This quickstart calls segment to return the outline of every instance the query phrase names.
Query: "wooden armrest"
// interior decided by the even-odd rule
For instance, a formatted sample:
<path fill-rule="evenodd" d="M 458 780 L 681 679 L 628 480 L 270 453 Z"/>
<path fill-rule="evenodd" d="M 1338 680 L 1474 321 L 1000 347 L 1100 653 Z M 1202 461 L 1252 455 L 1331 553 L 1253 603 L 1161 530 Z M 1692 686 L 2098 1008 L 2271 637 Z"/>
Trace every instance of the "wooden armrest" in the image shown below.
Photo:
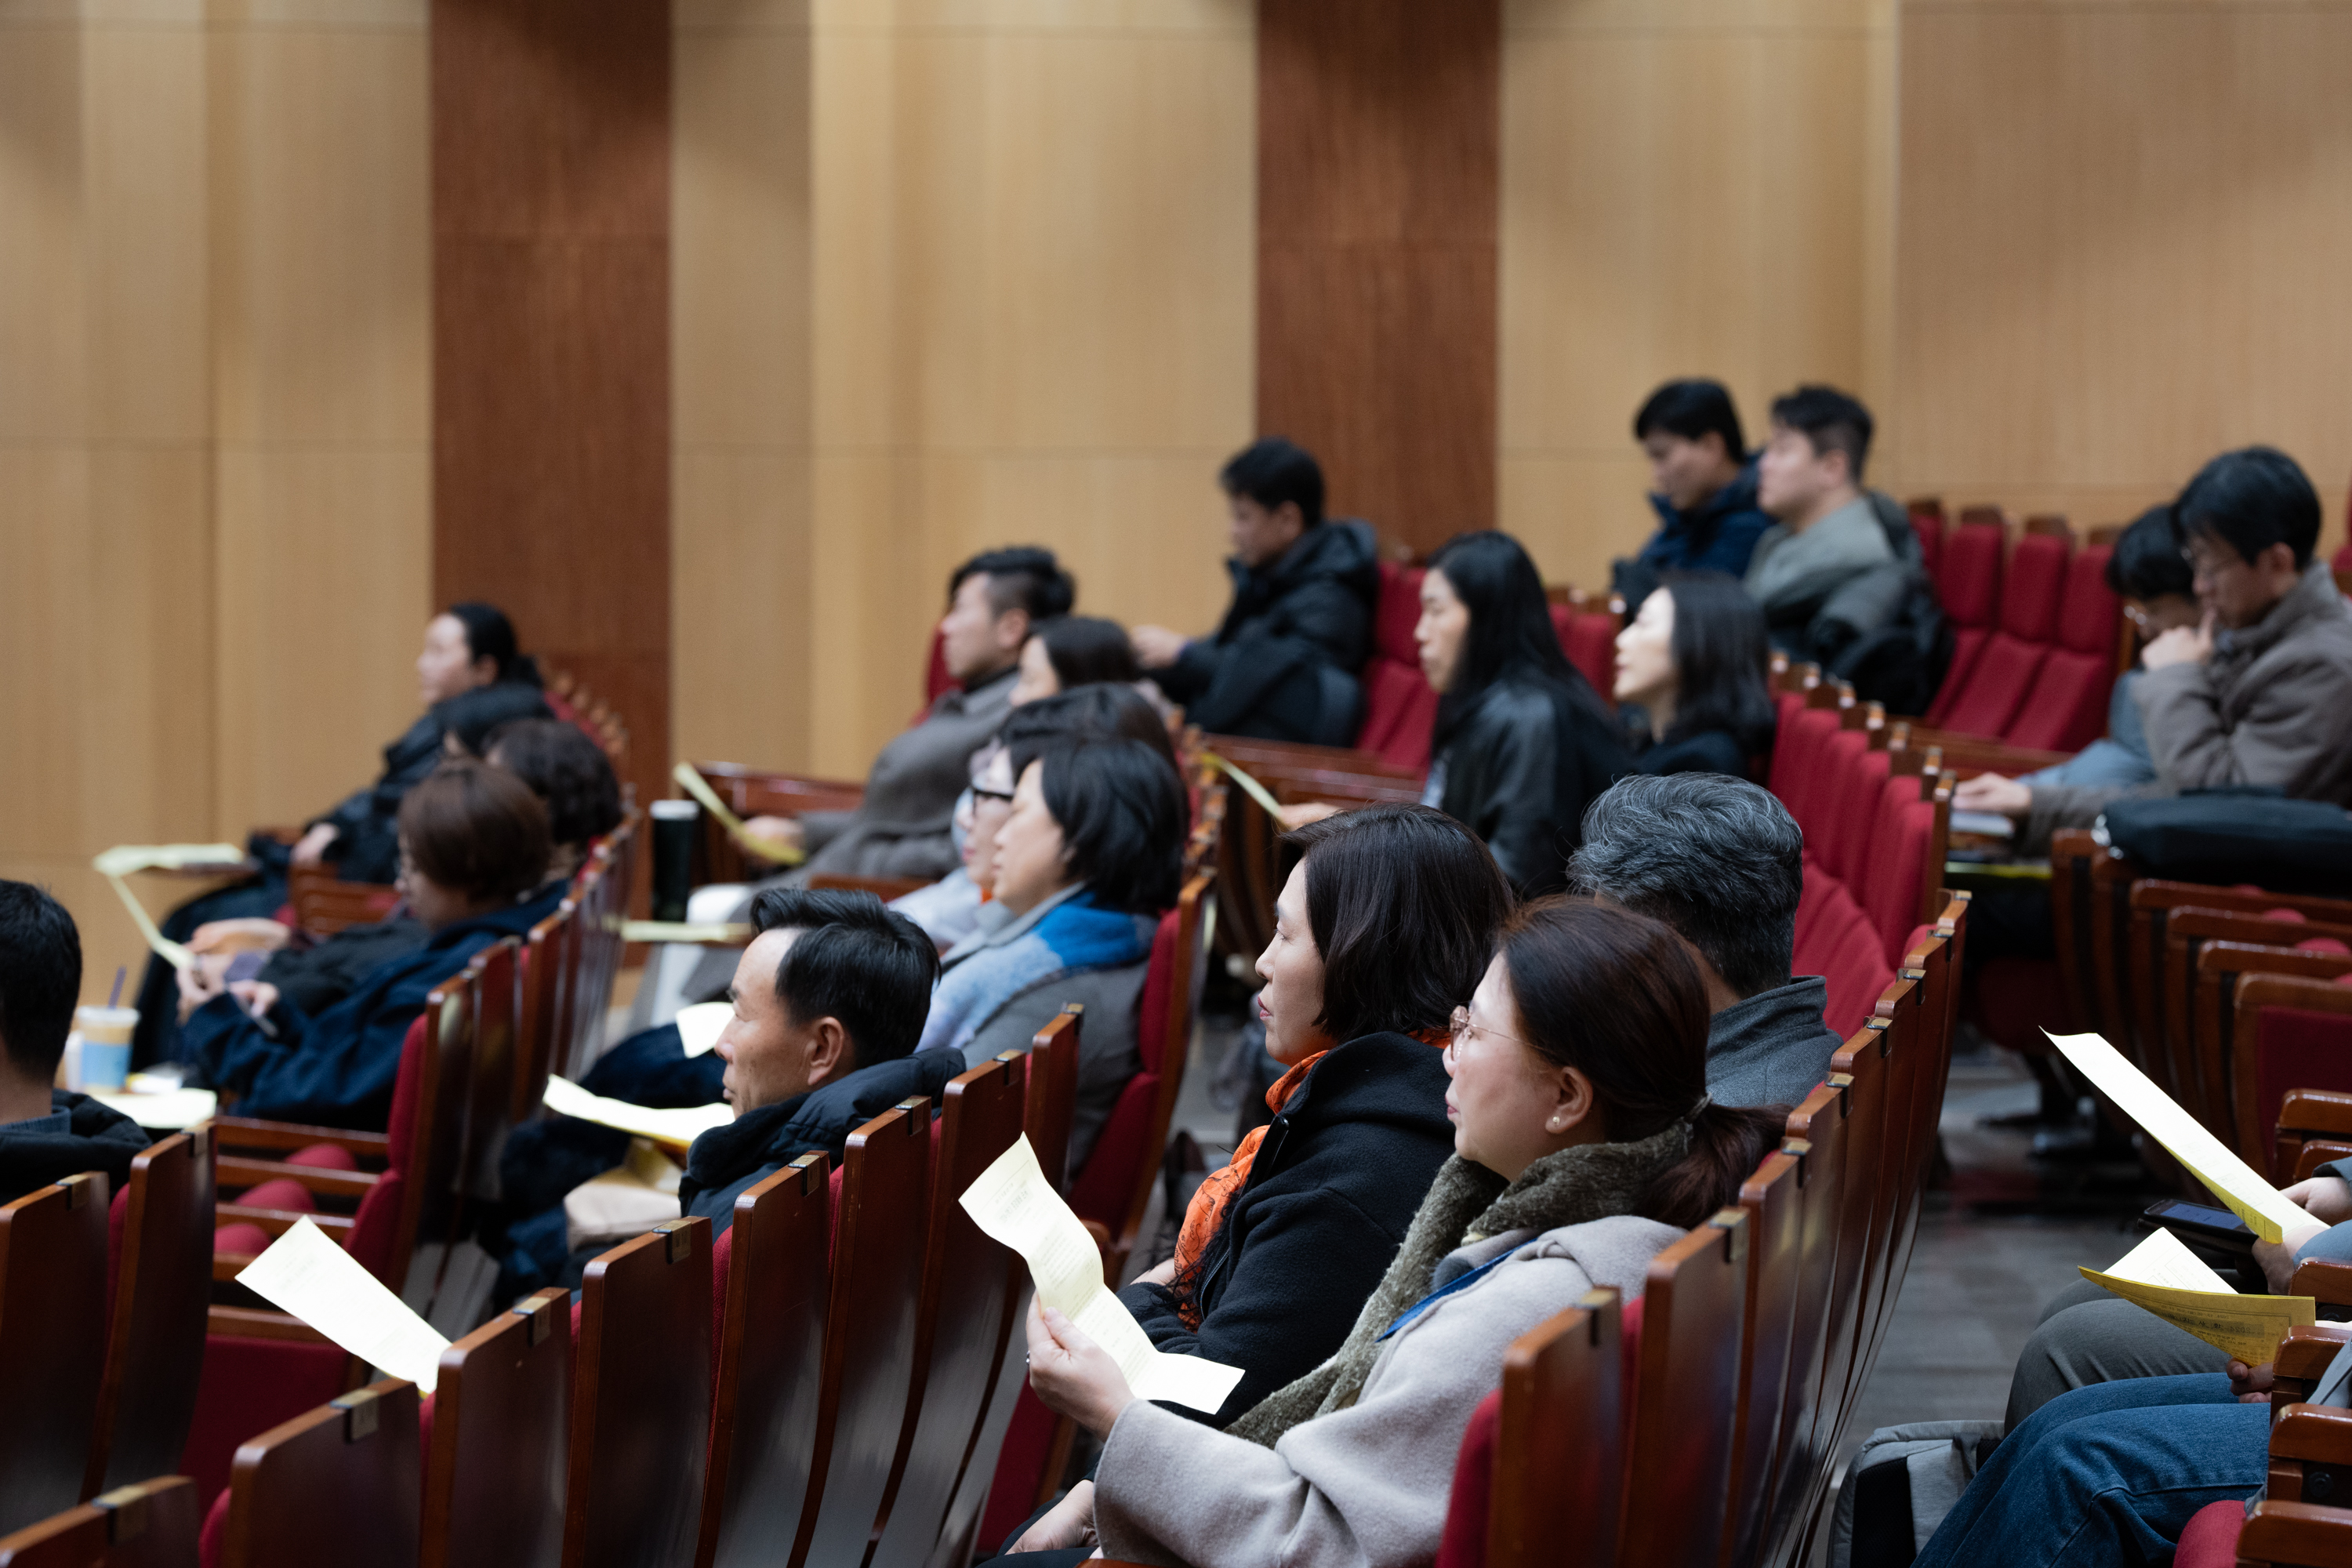
<path fill-rule="evenodd" d="M 2352 1308 L 2352 1264 L 2311 1260 L 2300 1263 L 2294 1273 L 2290 1289 L 2292 1294 L 2309 1296 L 2321 1303 Z"/>
<path fill-rule="evenodd" d="M 212 1279 L 217 1283 L 233 1283 L 240 1273 L 255 1260 L 257 1254 L 224 1252 L 217 1252 L 214 1255 Z"/>
<path fill-rule="evenodd" d="M 307 1218 L 320 1229 L 339 1241 L 354 1228 L 355 1221 L 352 1216 L 299 1211 L 277 1210 L 219 1203 L 215 1207 L 216 1224 L 222 1226 L 240 1222 L 254 1224 L 273 1237 L 282 1236 L 298 1222 Z"/>
<path fill-rule="evenodd" d="M 222 1156 L 217 1159 L 215 1179 L 220 1188 L 241 1189 L 271 1180 L 291 1179 L 314 1194 L 358 1199 L 382 1179 L 377 1173 L 335 1170 L 233 1156 Z"/>
<path fill-rule="evenodd" d="M 2279 1127 L 2307 1133 L 2334 1134 L 2352 1139 L 2352 1093 L 2306 1089 L 2287 1090 L 2279 1115 Z"/>
<path fill-rule="evenodd" d="M 2274 1353 L 2273 1371 L 2276 1377 L 2297 1379 L 2315 1379 L 2345 1344 L 2352 1342 L 2352 1324 L 2327 1323 L 2292 1328 Z"/>
<path fill-rule="evenodd" d="M 2271 1428 L 2270 1456 L 2330 1465 L 2352 1465 L 2352 1410 L 2337 1406 L 2292 1404 L 2277 1413 Z"/>
<path fill-rule="evenodd" d="M 2265 1500 L 2252 1509 L 2233 1553 L 2239 1562 L 2299 1565 L 2343 1563 L 2352 1552 L 2352 1510 L 2305 1503 Z"/>
<path fill-rule="evenodd" d="M 2302 1143 L 2296 1159 L 2293 1180 L 2298 1182 L 2308 1179 L 2323 1165 L 2352 1158 L 2352 1142 L 2323 1139 L 2308 1139 Z"/>
<path fill-rule="evenodd" d="M 329 1144 L 340 1147 L 358 1157 L 389 1161 L 388 1134 L 216 1115 L 211 1121 L 216 1145 L 223 1147 L 298 1149 L 316 1144 Z"/>
<path fill-rule="evenodd" d="M 332 1342 L 318 1331 L 288 1314 L 268 1310 L 216 1305 L 208 1308 L 207 1334 L 327 1345 Z"/>
<path fill-rule="evenodd" d="M 2068 760 L 2072 753 L 2014 746 L 1998 739 L 1936 730 L 1915 724 L 1906 727 L 1906 744 L 1914 751 L 1935 747 L 1941 751 L 1943 772 L 1956 777 L 1968 777 L 1988 772 L 2011 776 L 2051 766 Z"/>

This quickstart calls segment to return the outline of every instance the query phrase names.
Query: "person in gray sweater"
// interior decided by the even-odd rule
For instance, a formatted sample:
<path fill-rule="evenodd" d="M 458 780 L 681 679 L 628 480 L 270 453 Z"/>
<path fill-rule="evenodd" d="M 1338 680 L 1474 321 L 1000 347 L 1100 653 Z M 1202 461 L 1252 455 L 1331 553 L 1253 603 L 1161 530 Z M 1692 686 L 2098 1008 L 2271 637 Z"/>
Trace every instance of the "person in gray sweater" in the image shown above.
<path fill-rule="evenodd" d="M 1058 1311 L 1033 1309 L 1026 1327 L 1031 1385 L 1045 1404 L 1107 1439 L 1098 1471 L 1029 1530 L 1014 1551 L 1080 1554 L 1096 1543 L 1112 1559 L 1223 1568 L 1278 1562 L 1298 1568 L 1428 1563 L 1439 1546 L 1456 1452 L 1475 1408 L 1497 1384 L 1509 1342 L 1601 1286 L 1636 1295 L 1655 1253 L 1726 1203 L 1780 1130 L 1780 1111 L 1739 1110 L 1711 1102 L 1705 1087 L 1706 991 L 1688 946 L 1657 921 L 1604 905 L 1555 899 L 1518 910 L 1473 1000 L 1456 1014 L 1446 1061 L 1456 1142 L 1382 1280 L 1337 1353 L 1218 1431 L 1136 1398 L 1110 1357 Z"/>
<path fill-rule="evenodd" d="M 1841 1039 L 1825 1023 L 1826 983 L 1819 976 L 1791 977 L 1795 918 L 1803 885 L 1802 831 L 1778 800 L 1760 786 L 1722 775 L 1692 773 L 1624 779 L 1596 800 L 1584 820 L 1582 846 L 1569 862 L 1574 889 L 1664 921 L 1696 950 L 1710 1009 L 1706 1066 L 1707 1089 L 1718 1101 L 1737 1105 L 1794 1104 L 1823 1080 Z"/>

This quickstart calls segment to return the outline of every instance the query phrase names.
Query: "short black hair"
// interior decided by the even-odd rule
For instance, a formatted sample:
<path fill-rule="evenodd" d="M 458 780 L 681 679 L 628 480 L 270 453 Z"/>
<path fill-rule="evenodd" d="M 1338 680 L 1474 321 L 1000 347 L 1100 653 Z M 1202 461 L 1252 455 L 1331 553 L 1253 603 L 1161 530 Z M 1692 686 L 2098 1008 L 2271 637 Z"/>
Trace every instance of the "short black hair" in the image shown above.
<path fill-rule="evenodd" d="M 1052 550 L 1033 545 L 984 552 L 967 560 L 953 572 L 948 587 L 950 600 L 965 580 L 976 574 L 986 574 L 992 612 L 1000 616 L 1016 608 L 1026 611 L 1033 624 L 1069 614 L 1075 603 L 1076 590 L 1074 579 L 1061 568 Z"/>
<path fill-rule="evenodd" d="M 604 749 L 574 725 L 557 719 L 522 719 L 500 724 L 485 740 L 485 753 L 525 782 L 547 806 L 553 842 L 580 847 L 617 828 L 624 816 L 617 779 Z"/>
<path fill-rule="evenodd" d="M 1693 442 L 1712 432 L 1721 439 L 1726 456 L 1734 462 L 1744 462 L 1747 455 L 1742 426 L 1729 392 L 1718 382 L 1707 378 L 1673 380 L 1656 388 L 1642 405 L 1633 419 L 1633 436 L 1639 442 L 1657 429 Z"/>
<path fill-rule="evenodd" d="M 1584 817 L 1582 844 L 1568 863 L 1571 886 L 1664 922 L 1692 944 L 1730 988 L 1744 998 L 1790 983 L 1796 913 L 1803 885 L 1802 832 L 1785 808 L 1765 788 L 1725 775 L 1694 773 L 1662 776 L 1637 775 L 1622 780 L 1594 800 Z"/>
<path fill-rule="evenodd" d="M 467 757 L 479 758 L 486 756 L 490 731 L 519 720 L 553 717 L 539 686 L 521 682 L 502 681 L 473 688 L 435 703 L 429 714 L 446 736 L 455 736 Z"/>
<path fill-rule="evenodd" d="M 1832 450 L 1843 451 L 1847 456 L 1850 481 L 1861 485 L 1874 426 L 1873 417 L 1863 404 L 1845 393 L 1823 384 L 1806 384 L 1775 400 L 1769 412 L 1772 423 L 1803 434 L 1818 456 Z"/>
<path fill-rule="evenodd" d="M 1180 767 L 1165 721 L 1151 702 L 1130 686 L 1097 682 L 1024 704 L 1009 711 L 994 739 L 1007 749 L 1014 779 L 1055 738 L 1082 733 L 1108 736 L 1124 735 L 1152 746 L 1174 770 Z"/>
<path fill-rule="evenodd" d="M 1128 631 L 1118 622 L 1104 618 L 1067 615 L 1037 623 L 1031 635 L 1042 641 L 1048 660 L 1064 693 L 1098 682 L 1130 684 L 1143 678 Z"/>
<path fill-rule="evenodd" d="M 1325 481 L 1318 463 L 1311 454 L 1283 437 L 1265 437 L 1229 458 L 1219 473 L 1219 483 L 1228 496 L 1246 497 L 1270 511 L 1286 502 L 1297 503 L 1305 526 L 1313 527 L 1324 521 Z"/>
<path fill-rule="evenodd" d="M 82 956 L 74 918 L 44 889 L 28 883 L 0 879 L 0 1037 L 12 1069 L 20 1079 L 52 1081 L 71 1028 L 81 981 Z"/>
<path fill-rule="evenodd" d="M 2149 508 L 2122 531 L 2116 542 L 2105 570 L 2105 584 L 2115 594 L 2147 602 L 2167 596 L 2193 596 L 2193 572 L 2186 560 L 2174 508 L 2168 504 Z"/>
<path fill-rule="evenodd" d="M 1447 1027 L 1454 1008 L 1468 1004 L 1493 955 L 1497 933 L 1514 906 L 1514 893 L 1485 843 L 1457 821 L 1429 806 L 1394 803 L 1342 813 L 1286 834 L 1282 843 L 1303 852 L 1308 924 L 1325 967 L 1318 1029 L 1340 1044 L 1378 1031 L 1422 1035 Z"/>
<path fill-rule="evenodd" d="M 756 933 L 789 928 L 800 931 L 777 966 L 776 994 L 795 1025 L 831 1016 L 843 1024 L 860 1068 L 909 1056 L 920 1039 L 940 966 L 936 948 L 920 929 L 870 892 L 778 888 L 763 890 L 753 899 L 751 921 Z"/>
<path fill-rule="evenodd" d="M 2249 564 L 2272 544 L 2289 544 L 2298 571 L 2309 565 L 2322 524 L 2320 503 L 2310 480 L 2295 460 L 2273 447 L 2256 446 L 2228 452 L 2208 462 L 2182 490 L 2175 508 L 2183 541 L 2198 536 L 2226 544 Z"/>
<path fill-rule="evenodd" d="M 1155 916 L 1174 905 L 1181 887 L 1182 856 L 1189 826 L 1189 805 L 1181 777 L 1166 757 L 1142 740 L 1081 732 L 1045 739 L 1033 760 L 1042 764 L 1041 787 L 1045 807 L 1062 832 L 1071 874 L 1087 884 L 1096 905 L 1109 910 Z M 1015 752 L 1016 780 L 1027 767 Z"/>
<path fill-rule="evenodd" d="M 488 658 L 494 662 L 496 681 L 518 680 L 535 687 L 543 683 L 534 659 L 520 651 L 518 635 L 509 617 L 497 606 L 478 600 L 452 604 L 446 612 L 464 626 L 470 660 Z"/>

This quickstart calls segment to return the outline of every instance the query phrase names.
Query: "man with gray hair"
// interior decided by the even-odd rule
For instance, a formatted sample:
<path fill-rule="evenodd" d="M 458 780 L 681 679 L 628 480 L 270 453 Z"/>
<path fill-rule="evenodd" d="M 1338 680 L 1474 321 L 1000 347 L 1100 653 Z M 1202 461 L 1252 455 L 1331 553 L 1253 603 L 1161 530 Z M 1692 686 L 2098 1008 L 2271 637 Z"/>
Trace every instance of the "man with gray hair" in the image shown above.
<path fill-rule="evenodd" d="M 1721 1103 L 1744 1107 L 1797 1103 L 1823 1079 L 1841 1040 L 1823 1022 L 1827 989 L 1821 976 L 1790 977 L 1796 911 L 1802 889 L 1802 832 L 1776 798 L 1753 784 L 1721 774 L 1695 773 L 1624 778 L 1594 801 L 1583 820 L 1583 842 L 1568 865 L 1572 888 L 1659 920 L 1685 938 L 1698 956 L 1711 1009 L 1707 1072 L 1709 1092 Z"/>

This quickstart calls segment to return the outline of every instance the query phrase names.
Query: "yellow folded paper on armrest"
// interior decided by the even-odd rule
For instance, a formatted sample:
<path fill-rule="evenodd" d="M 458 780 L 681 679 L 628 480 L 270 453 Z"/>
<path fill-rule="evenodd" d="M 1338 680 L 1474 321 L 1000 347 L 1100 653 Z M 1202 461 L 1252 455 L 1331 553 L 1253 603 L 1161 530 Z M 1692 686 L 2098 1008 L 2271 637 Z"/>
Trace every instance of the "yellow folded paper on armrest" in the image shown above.
<path fill-rule="evenodd" d="M 789 866 L 799 865 L 806 857 L 802 850 L 785 843 L 751 833 L 742 820 L 729 808 L 691 764 L 682 762 L 674 765 L 672 778 L 719 822 L 723 829 L 745 849 L 774 863 Z"/>
<path fill-rule="evenodd" d="M 184 944 L 164 937 L 124 881 L 126 876 L 147 869 L 182 869 L 193 867 L 216 867 L 228 871 L 245 864 L 245 852 L 231 844 L 182 844 L 155 846 L 117 846 L 96 856 L 93 868 L 109 879 L 150 949 L 174 967 L 184 971 L 193 967 L 194 956 Z"/>
<path fill-rule="evenodd" d="M 1091 1235 L 1045 1178 L 1025 1133 L 961 1194 L 961 1205 L 982 1232 L 1021 1255 L 1029 1268 L 1039 1301 L 1061 1312 L 1114 1359 L 1138 1398 L 1180 1404 L 1212 1414 L 1219 1410 L 1243 1374 L 1243 1369 L 1198 1358 L 1159 1352 L 1125 1306 L 1104 1284 L 1100 1254 Z"/>
<path fill-rule="evenodd" d="M 2122 1111 L 2172 1154 L 2264 1242 L 2281 1242 L 2285 1230 L 2313 1218 L 2287 1199 L 2096 1034 L 2058 1036 L 2043 1031 L 2055 1047 Z"/>
<path fill-rule="evenodd" d="M 749 922 L 688 922 L 646 921 L 621 921 L 617 930 L 624 942 L 656 943 L 670 942 L 693 944 L 745 945 L 754 933 Z"/>
<path fill-rule="evenodd" d="M 2290 1327 L 2314 1324 L 2315 1301 L 2309 1297 L 2238 1294 L 2169 1231 L 2158 1228 L 2105 1273 L 2082 1267 L 2082 1277 L 2139 1306 L 2250 1366 L 2268 1363 Z"/>
<path fill-rule="evenodd" d="M 561 1077 L 551 1076 L 542 1100 L 548 1110 L 683 1148 L 690 1145 L 701 1133 L 733 1121 L 732 1108 L 724 1103 L 683 1109 L 650 1108 L 598 1096 Z"/>

